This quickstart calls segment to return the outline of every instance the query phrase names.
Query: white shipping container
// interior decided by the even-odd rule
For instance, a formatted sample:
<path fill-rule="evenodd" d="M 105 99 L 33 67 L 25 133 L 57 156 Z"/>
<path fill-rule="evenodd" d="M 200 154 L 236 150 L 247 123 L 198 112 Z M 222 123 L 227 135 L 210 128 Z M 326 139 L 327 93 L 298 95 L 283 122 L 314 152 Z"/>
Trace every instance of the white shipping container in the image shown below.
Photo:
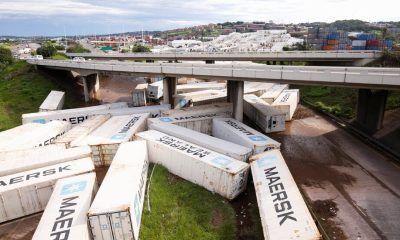
<path fill-rule="evenodd" d="M 138 84 L 135 88 L 132 93 L 132 98 L 133 106 L 136 107 L 145 106 L 146 104 L 146 95 L 148 84 L 146 83 L 141 83 L 143 84 Z"/>
<path fill-rule="evenodd" d="M 57 180 L 63 178 L 91 172 L 95 169 L 92 160 L 88 158 L 81 159 L 36 169 L 0 177 L 0 196 L 2 200 L 0 203 L 0 222 L 4 222 L 10 220 L 38 212 L 43 211 L 50 197 L 53 190 L 53 187 Z"/>
<path fill-rule="evenodd" d="M 126 115 L 135 114 L 146 113 L 150 113 L 152 118 L 153 117 L 160 117 L 162 111 L 166 111 L 170 110 L 170 104 L 159 104 L 161 105 L 156 105 L 141 107 L 124 108 L 116 109 L 104 110 L 98 111 L 90 115 L 99 115 L 110 114 L 113 116 Z"/>
<path fill-rule="evenodd" d="M 52 144 L 52 145 L 42 147 L 20 150 L 0 152 L 0 165 L 2 166 L 0 169 L 0 176 L 4 176 L 47 166 L 61 163 L 74 160 L 91 157 L 91 150 L 89 146 L 66 149 L 61 145 L 56 145 Z"/>
<path fill-rule="evenodd" d="M 286 84 L 277 84 L 273 86 L 260 96 L 260 98 L 270 104 L 272 104 L 278 97 L 282 92 L 284 90 L 288 89 L 288 85 Z"/>
<path fill-rule="evenodd" d="M 147 179 L 147 173 L 149 164 L 146 143 L 145 141 L 134 141 L 136 142 L 122 143 L 115 157 L 87 214 L 88 217 L 89 229 L 92 239 L 97 240 L 120 239 L 131 239 L 138 240 L 146 185 Z"/>
<path fill-rule="evenodd" d="M 59 138 L 53 143 L 63 145 L 67 148 L 72 147 L 70 146 L 75 145 L 75 142 L 79 141 L 90 133 L 111 118 L 111 117 L 110 113 L 106 115 L 102 115 L 92 116 L 82 123 L 78 124 L 65 134 Z"/>
<path fill-rule="evenodd" d="M 201 82 L 197 83 L 193 83 L 187 84 L 177 85 L 177 92 L 178 94 L 191 92 L 207 90 L 222 90 L 226 88 L 226 83 L 210 82 Z"/>
<path fill-rule="evenodd" d="M 39 108 L 39 112 L 46 111 L 48 111 L 61 110 L 64 104 L 65 98 L 65 93 L 61 91 L 56 91 L 52 90 L 48 96 L 46 98 Z"/>
<path fill-rule="evenodd" d="M 58 180 L 55 186 L 48 203 L 32 238 L 34 240 L 60 239 L 69 240 L 90 240 L 87 222 L 87 213 L 98 186 L 95 172 L 86 174 L 70 177 Z"/>
<path fill-rule="evenodd" d="M 148 98 L 153 99 L 160 99 L 163 95 L 163 81 L 159 81 L 152 83 L 148 85 L 147 90 L 147 94 Z"/>
<path fill-rule="evenodd" d="M 251 168 L 257 199 L 265 239 L 273 240 L 290 239 L 316 240 L 321 238 L 320 234 L 296 184 L 279 150 L 273 150 L 257 155 L 251 157 Z"/>
<path fill-rule="evenodd" d="M 226 92 L 224 92 L 217 90 L 202 90 L 204 91 L 191 92 L 182 94 L 178 94 L 174 95 L 174 103 L 175 109 L 179 108 L 183 108 L 192 106 L 210 104 L 214 102 L 217 102 L 226 101 Z"/>
<path fill-rule="evenodd" d="M 215 192 L 228 199 L 233 199 L 241 193 L 246 187 L 249 168 L 248 164 L 191 143 L 187 142 L 183 140 L 154 130 L 147 131 L 136 134 L 137 138 L 146 140 L 148 149 L 149 158 L 151 162 L 160 164 L 168 169 L 172 173 L 195 184 L 199 185 L 210 191 Z"/>
<path fill-rule="evenodd" d="M 274 84 L 272 83 L 254 82 L 247 82 L 247 80 L 244 84 L 244 94 L 254 94 L 258 96 L 260 96 L 270 89 L 270 88 L 274 86 Z"/>
<path fill-rule="evenodd" d="M 126 142 L 133 140 L 135 133 L 146 130 L 146 121 L 149 116 L 149 113 L 142 113 L 144 114 L 139 114 L 115 116 L 112 117 L 102 125 L 80 140 L 75 142 L 71 145 L 72 147 L 79 146 L 90 146 L 92 150 L 92 157 L 96 166 L 106 166 L 110 164 L 116 153 L 120 144 Z"/>
<path fill-rule="evenodd" d="M 240 161 L 246 162 L 252 153 L 252 149 L 243 146 L 227 141 L 204 134 L 198 132 L 187 128 L 172 124 L 166 123 L 160 123 L 156 124 L 153 124 L 148 127 L 151 129 L 156 130 L 164 133 L 181 139 L 200 146 L 211 150 L 216 152 L 233 158 Z"/>
<path fill-rule="evenodd" d="M 251 94 L 247 95 L 244 95 L 243 104 L 244 114 L 250 119 L 265 132 L 276 132 L 285 130 L 285 122 L 286 114 L 283 112 L 271 106 L 267 103 L 255 95 Z"/>
<path fill-rule="evenodd" d="M 212 104 L 205 105 L 190 107 L 191 108 L 174 109 L 162 111 L 161 116 L 164 117 L 171 116 L 175 117 L 186 116 L 195 116 L 209 114 L 219 113 L 224 114 L 229 114 L 231 115 L 233 111 L 233 107 L 232 103 L 216 103 Z"/>
<path fill-rule="evenodd" d="M 79 124 L 87 119 L 91 115 L 99 111 L 103 110 L 123 108 L 127 108 L 128 106 L 126 102 L 120 102 L 118 103 L 114 103 L 95 106 L 82 108 L 78 108 L 52 111 L 48 112 L 43 112 L 23 114 L 22 117 L 22 123 L 25 124 L 33 122 L 34 123 L 46 123 L 50 121 L 56 120 L 60 120 L 69 122 L 73 125 Z"/>
<path fill-rule="evenodd" d="M 52 144 L 58 138 L 63 135 L 71 128 L 71 124 L 67 122 L 61 121 L 53 121 L 45 124 L 31 123 L 27 125 L 23 125 L 1 132 L 0 133 L 0 151 L 6 151 L 24 149 L 45 146 Z"/>
<path fill-rule="evenodd" d="M 266 151 L 264 150 L 276 149 L 280 149 L 280 143 L 255 130 L 244 124 L 234 119 L 230 118 L 214 118 L 213 121 L 213 128 L 212 135 L 215 137 L 236 143 L 237 144 L 248 147 L 252 149 L 254 154 L 256 154 Z"/>
<path fill-rule="evenodd" d="M 299 96 L 299 91 L 298 89 L 294 90 L 293 89 L 288 91 L 286 90 L 285 89 L 273 103 L 272 106 L 277 109 L 285 113 L 285 119 L 286 121 L 290 121 L 293 117 L 294 113 L 297 108 Z"/>
<path fill-rule="evenodd" d="M 366 46 L 366 40 L 353 40 L 352 42 L 352 46 Z"/>
<path fill-rule="evenodd" d="M 155 118 L 149 118 L 147 123 L 148 129 L 151 124 L 164 123 L 169 123 L 174 124 L 202 133 L 209 135 L 211 135 L 212 131 L 212 122 L 213 118 L 217 118 L 230 117 L 231 115 L 232 114 L 220 113 L 209 113 L 211 114 L 195 115 L 178 116 L 172 117 L 174 116 Z"/>

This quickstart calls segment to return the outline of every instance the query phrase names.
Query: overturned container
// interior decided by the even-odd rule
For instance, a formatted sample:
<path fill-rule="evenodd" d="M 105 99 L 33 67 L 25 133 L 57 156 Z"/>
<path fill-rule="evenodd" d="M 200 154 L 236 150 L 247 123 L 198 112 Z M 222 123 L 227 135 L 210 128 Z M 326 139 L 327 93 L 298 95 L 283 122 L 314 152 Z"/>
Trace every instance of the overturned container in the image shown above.
<path fill-rule="evenodd" d="M 250 127 L 234 119 L 230 118 L 214 118 L 213 121 L 213 129 L 212 134 L 213 136 L 227 141 L 231 141 L 237 144 L 253 149 L 253 153 L 256 154 L 272 149 L 280 149 L 280 143 L 272 139 Z"/>
<path fill-rule="evenodd" d="M 274 85 L 273 83 L 255 82 L 250 82 L 246 81 L 245 83 L 244 81 L 244 93 L 247 94 L 255 94 L 256 96 L 260 96 L 273 87 Z"/>
<path fill-rule="evenodd" d="M 148 85 L 147 83 L 141 83 L 136 86 L 132 93 L 132 102 L 134 107 L 146 106 L 146 93 Z"/>
<path fill-rule="evenodd" d="M 0 133 L 0 151 L 4 151 L 17 150 L 38 147 L 46 146 L 52 144 L 57 139 L 66 133 L 71 128 L 71 124 L 67 122 L 61 121 L 53 121 L 45 124 L 33 123 L 23 125 L 1 132 Z"/>
<path fill-rule="evenodd" d="M 233 199 L 241 193 L 245 189 L 249 170 L 248 164 L 199 146 L 169 135 L 153 130 L 147 131 L 136 134 L 138 139 L 143 139 L 147 141 L 148 152 L 150 161 L 156 163 L 160 164 L 168 169 L 172 173 L 195 184 L 199 185 L 210 191 L 215 192 L 228 199 Z"/>
<path fill-rule="evenodd" d="M 20 172 L 27 171 L 48 166 L 70 161 L 85 158 L 91 158 L 91 151 L 90 147 L 86 146 L 67 149 L 66 150 L 64 146 L 51 144 L 51 145 L 38 148 L 0 152 L 0 165 L 2 166 L 0 169 L 0 176 L 4 176 L 14 174 Z"/>
<path fill-rule="evenodd" d="M 272 107 L 267 103 L 255 95 L 251 94 L 248 95 L 244 95 L 243 103 L 243 107 L 245 115 L 255 123 L 259 127 L 265 132 L 276 132 L 285 130 L 285 117 L 286 117 L 285 113 Z"/>
<path fill-rule="evenodd" d="M 79 124 L 87 119 L 91 115 L 99 111 L 104 110 L 114 109 L 121 108 L 127 108 L 128 106 L 126 102 L 121 102 L 117 103 L 113 103 L 89 107 L 60 110 L 47 112 L 29 113 L 22 115 L 22 124 L 33 123 L 48 123 L 46 122 L 57 120 L 70 122 L 73 125 Z"/>
<path fill-rule="evenodd" d="M 201 82 L 197 83 L 193 83 L 177 85 L 176 87 L 177 89 L 177 93 L 179 94 L 193 92 L 201 91 L 206 90 L 224 90 L 226 87 L 226 83 L 212 82 Z"/>
<path fill-rule="evenodd" d="M 52 111 L 57 110 L 61 110 L 64 104 L 65 98 L 65 93 L 61 91 L 56 91 L 52 90 L 46 98 L 39 108 L 39 112 Z"/>
<path fill-rule="evenodd" d="M 156 117 L 160 117 L 161 116 L 161 112 L 170 110 L 171 109 L 170 104 L 162 104 L 158 105 L 146 106 L 140 107 L 136 107 L 122 108 L 116 109 L 104 110 L 98 111 L 90 115 L 99 115 L 110 114 L 113 116 L 126 115 L 135 114 L 146 113 L 150 113 L 152 118 Z"/>
<path fill-rule="evenodd" d="M 92 160 L 88 158 L 81 159 L 72 161 L 27 171 L 0 177 L 0 196 L 2 200 L 0 203 L 0 222 L 3 222 L 38 212 L 43 211 L 52 193 L 54 185 L 58 179 L 91 172 L 95 169 Z"/>
<path fill-rule="evenodd" d="M 221 102 L 226 101 L 227 94 L 225 92 L 217 90 L 204 90 L 200 91 L 186 93 L 174 95 L 174 108 L 182 108 L 196 106 L 209 104 Z"/>
<path fill-rule="evenodd" d="M 233 106 L 232 103 L 213 103 L 215 104 L 210 104 L 198 106 L 194 106 L 189 108 L 176 109 L 166 110 L 162 111 L 161 116 L 163 117 L 174 116 L 172 117 L 189 116 L 196 116 L 208 114 L 228 114 L 232 115 L 233 110 Z"/>
<path fill-rule="evenodd" d="M 66 178 L 58 180 L 55 186 L 48 203 L 32 238 L 34 240 L 57 239 L 86 240 L 90 239 L 87 222 L 87 213 L 98 186 L 97 187 L 96 175 L 94 172 Z"/>
<path fill-rule="evenodd" d="M 288 89 L 288 85 L 286 84 L 276 84 L 270 88 L 261 95 L 260 94 L 260 98 L 270 104 L 272 104 L 278 97 L 282 92 L 284 90 Z"/>
<path fill-rule="evenodd" d="M 115 239 L 131 239 L 138 240 L 146 186 L 148 166 L 149 164 L 146 145 L 146 141 L 135 141 L 121 144 L 96 196 L 87 214 L 90 234 L 92 238 L 96 240 Z"/>
<path fill-rule="evenodd" d="M 164 84 L 162 80 L 161 81 L 157 81 L 148 85 L 147 90 L 147 95 L 149 99 L 159 100 L 162 96 L 163 98 L 163 90 Z"/>
<path fill-rule="evenodd" d="M 289 90 L 284 90 L 279 96 L 272 104 L 271 106 L 285 113 L 285 117 L 286 121 L 290 121 L 292 118 L 297 108 L 300 97 L 299 96 L 299 90 L 297 89 L 291 89 Z"/>
<path fill-rule="evenodd" d="M 272 150 L 258 155 L 250 157 L 251 168 L 262 225 L 265 239 L 275 240 L 288 239 L 296 239 L 313 240 L 322 239 L 312 217 L 293 178 L 279 150 Z"/>
<path fill-rule="evenodd" d="M 252 153 L 252 149 L 243 146 L 227 141 L 204 134 L 187 128 L 172 124 L 166 123 L 150 124 L 149 128 L 181 139 L 189 142 L 211 150 L 216 152 L 233 158 L 240 161 L 246 162 Z"/>
<path fill-rule="evenodd" d="M 126 142 L 133 140 L 135 133 L 143 131 L 146 129 L 146 121 L 149 116 L 148 112 L 147 113 L 139 114 L 115 116 L 112 117 L 99 127 L 83 138 L 71 144 L 72 147 L 79 146 L 90 146 L 92 150 L 92 157 L 96 166 L 105 166 L 110 165 L 113 158 L 117 151 L 120 144 Z"/>

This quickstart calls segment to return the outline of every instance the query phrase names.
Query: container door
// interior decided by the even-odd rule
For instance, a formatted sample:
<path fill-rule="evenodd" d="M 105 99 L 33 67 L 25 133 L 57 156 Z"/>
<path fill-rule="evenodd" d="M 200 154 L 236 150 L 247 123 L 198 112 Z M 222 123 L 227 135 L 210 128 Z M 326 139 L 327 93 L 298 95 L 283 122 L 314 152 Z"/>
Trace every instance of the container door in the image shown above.
<path fill-rule="evenodd" d="M 114 236 L 116 240 L 133 240 L 134 238 L 133 234 L 131 221 L 128 212 L 117 212 L 111 214 L 111 218 L 113 229 Z"/>
<path fill-rule="evenodd" d="M 89 222 L 91 233 L 92 236 L 94 240 L 113 240 L 112 232 L 111 231 L 110 224 L 106 215 L 97 215 L 93 216 L 89 216 Z"/>

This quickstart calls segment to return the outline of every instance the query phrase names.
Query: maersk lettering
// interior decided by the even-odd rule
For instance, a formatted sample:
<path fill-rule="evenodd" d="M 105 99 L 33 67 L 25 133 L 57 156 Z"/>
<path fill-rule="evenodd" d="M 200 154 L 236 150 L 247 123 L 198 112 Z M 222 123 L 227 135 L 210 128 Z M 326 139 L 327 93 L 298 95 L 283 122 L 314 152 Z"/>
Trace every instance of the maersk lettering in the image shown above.
<path fill-rule="evenodd" d="M 208 151 L 199 147 L 194 146 L 187 143 L 182 142 L 169 136 L 164 136 L 157 140 L 160 142 L 166 145 L 186 153 L 191 154 L 194 156 L 199 156 L 197 157 L 202 158 L 212 153 Z"/>
<path fill-rule="evenodd" d="M 52 168 L 45 170 L 41 172 L 35 172 L 20 176 L 11 178 L 12 179 L 7 179 L 7 177 L 0 178 L 0 186 L 5 186 L 10 185 L 21 182 L 25 181 L 29 181 L 32 179 L 36 179 L 45 176 L 52 175 L 58 172 L 62 173 L 60 172 L 70 171 L 70 165 L 66 165 L 57 169 L 58 168 Z"/>
<path fill-rule="evenodd" d="M 213 114 L 204 114 L 200 115 L 188 116 L 174 117 L 173 119 L 177 121 L 186 120 L 200 119 L 204 118 L 208 118 L 217 116 L 217 114 L 215 113 Z"/>
<path fill-rule="evenodd" d="M 286 93 L 282 98 L 280 101 L 282 103 L 288 102 L 287 101 L 290 96 L 290 93 Z"/>
<path fill-rule="evenodd" d="M 37 147 L 46 146 L 52 144 L 56 139 L 65 134 L 65 131 L 62 132 L 53 137 L 50 137 L 52 138 L 45 140 L 42 144 L 41 142 L 38 146 L 34 146 Z"/>
<path fill-rule="evenodd" d="M 73 196 L 75 197 L 64 198 L 58 211 L 59 213 L 57 218 L 53 225 L 52 230 L 50 237 L 53 237 L 52 240 L 65 240 L 69 239 L 70 229 L 72 225 L 73 220 L 73 216 L 69 216 L 75 213 L 75 209 L 73 208 L 78 204 L 72 200 L 76 200 L 79 196 Z"/>
<path fill-rule="evenodd" d="M 254 135 L 254 134 L 243 127 L 238 125 L 238 124 L 230 120 L 226 120 L 225 122 L 229 125 L 243 133 L 248 136 L 250 135 Z"/>
<path fill-rule="evenodd" d="M 279 224 L 281 225 L 287 220 L 298 221 L 294 216 L 294 212 L 289 210 L 293 209 L 289 200 L 283 184 L 280 180 L 279 174 L 276 170 L 276 167 L 271 167 L 273 168 L 264 169 L 265 178 L 269 181 L 268 184 L 268 188 L 274 203 L 275 212 L 277 213 L 277 216 L 280 220 Z"/>
<path fill-rule="evenodd" d="M 134 126 L 136 122 L 140 119 L 140 116 L 137 116 L 133 118 L 126 124 L 124 126 L 118 133 L 120 134 L 128 132 L 132 126 Z"/>
<path fill-rule="evenodd" d="M 137 200 L 135 200 L 135 204 L 137 205 L 134 210 L 135 212 L 136 220 L 136 224 L 139 225 L 140 221 L 141 213 L 140 215 L 141 209 L 141 207 L 139 202 L 142 198 L 143 190 L 144 190 L 143 186 L 145 185 L 145 179 L 147 176 L 148 165 L 149 163 L 147 158 L 146 157 L 141 173 L 141 177 L 137 194 Z"/>

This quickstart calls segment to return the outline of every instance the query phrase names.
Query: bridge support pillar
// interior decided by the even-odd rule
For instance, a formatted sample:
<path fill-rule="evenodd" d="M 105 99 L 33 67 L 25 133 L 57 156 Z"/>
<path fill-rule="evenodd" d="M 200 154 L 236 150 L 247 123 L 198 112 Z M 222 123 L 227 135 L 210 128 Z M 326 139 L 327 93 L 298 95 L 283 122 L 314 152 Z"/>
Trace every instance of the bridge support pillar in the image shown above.
<path fill-rule="evenodd" d="M 165 77 L 163 80 L 163 103 L 166 104 L 171 104 L 171 107 L 173 110 L 174 106 L 174 96 L 176 93 L 177 78 L 175 77 Z"/>
<path fill-rule="evenodd" d="M 89 102 L 89 91 L 88 87 L 87 78 L 84 76 L 80 76 L 81 80 L 82 80 L 83 88 L 85 102 Z"/>
<path fill-rule="evenodd" d="M 205 63 L 208 64 L 215 64 L 215 60 L 205 60 Z"/>
<path fill-rule="evenodd" d="M 227 100 L 233 104 L 233 118 L 241 122 L 243 121 L 243 104 L 244 86 L 244 82 L 242 81 L 236 81 L 228 80 L 227 83 Z"/>
<path fill-rule="evenodd" d="M 359 126 L 361 129 L 371 134 L 382 128 L 383 120 L 384 119 L 385 107 L 388 94 L 388 90 L 377 90 L 363 89 L 359 89 L 358 93 L 357 114 L 356 118 L 355 125 Z"/>

